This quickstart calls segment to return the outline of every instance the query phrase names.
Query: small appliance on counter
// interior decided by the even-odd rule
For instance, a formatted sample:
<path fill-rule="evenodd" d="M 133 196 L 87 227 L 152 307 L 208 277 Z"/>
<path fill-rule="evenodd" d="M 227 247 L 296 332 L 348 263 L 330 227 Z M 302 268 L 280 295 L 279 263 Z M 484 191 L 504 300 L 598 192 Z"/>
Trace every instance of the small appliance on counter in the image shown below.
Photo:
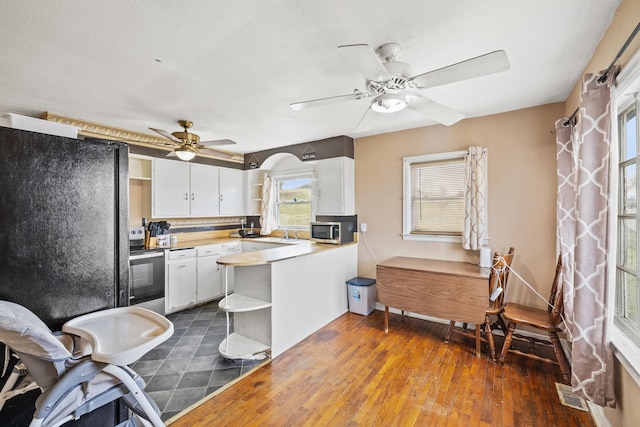
<path fill-rule="evenodd" d="M 238 232 L 239 236 L 243 238 L 248 238 L 259 237 L 261 236 L 260 231 L 260 229 L 254 229 L 254 224 L 252 221 L 250 224 L 250 228 L 247 230 L 245 227 L 245 220 L 241 220 L 241 228 Z"/>
<path fill-rule="evenodd" d="M 349 221 L 316 221 L 310 223 L 310 232 L 311 240 L 318 243 L 338 244 L 336 245 L 353 242 L 354 240 L 353 236 L 354 230 L 353 222 Z"/>

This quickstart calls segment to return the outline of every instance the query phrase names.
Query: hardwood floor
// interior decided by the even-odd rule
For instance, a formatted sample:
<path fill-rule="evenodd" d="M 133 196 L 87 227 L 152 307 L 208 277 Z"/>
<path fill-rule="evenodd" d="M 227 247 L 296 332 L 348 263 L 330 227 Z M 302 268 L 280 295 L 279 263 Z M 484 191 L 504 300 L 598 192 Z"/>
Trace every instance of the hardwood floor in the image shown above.
<path fill-rule="evenodd" d="M 503 367 L 489 359 L 484 342 L 482 358 L 474 355 L 474 340 L 454 333 L 448 345 L 443 342 L 447 325 L 390 314 L 389 335 L 383 333 L 384 316 L 380 310 L 368 316 L 347 313 L 294 347 L 171 423 L 171 427 L 196 426 L 499 426 L 595 426 L 589 413 L 562 406 L 554 385 L 562 379 L 559 367 L 510 354 Z M 496 333 L 496 346 L 501 346 L 503 339 Z"/>

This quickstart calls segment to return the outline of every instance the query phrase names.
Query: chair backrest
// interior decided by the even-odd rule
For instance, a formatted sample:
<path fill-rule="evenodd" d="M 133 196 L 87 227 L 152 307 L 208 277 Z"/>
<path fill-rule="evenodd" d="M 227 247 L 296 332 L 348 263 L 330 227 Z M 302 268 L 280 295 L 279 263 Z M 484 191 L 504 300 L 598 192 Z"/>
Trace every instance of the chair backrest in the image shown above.
<path fill-rule="evenodd" d="M 563 302 L 564 300 L 561 279 L 563 265 L 562 260 L 562 254 L 559 254 L 554 278 L 548 303 L 548 311 L 551 315 L 551 320 L 556 326 L 560 321 L 563 314 Z"/>
<path fill-rule="evenodd" d="M 7 346 L 18 355 L 27 368 L 36 383 L 45 390 L 56 382 L 58 378 L 65 370 L 64 362 L 73 356 L 68 349 L 36 315 L 26 308 L 17 304 L 6 301 L 0 301 L 0 342 Z"/>
<path fill-rule="evenodd" d="M 502 291 L 495 300 L 490 303 L 490 306 L 495 309 L 502 307 L 504 304 L 504 297 L 508 280 L 510 269 L 514 256 L 515 249 L 511 247 L 508 254 L 504 255 L 495 251 L 493 259 L 489 282 L 489 290 L 490 296 L 498 287 L 502 287 Z"/>

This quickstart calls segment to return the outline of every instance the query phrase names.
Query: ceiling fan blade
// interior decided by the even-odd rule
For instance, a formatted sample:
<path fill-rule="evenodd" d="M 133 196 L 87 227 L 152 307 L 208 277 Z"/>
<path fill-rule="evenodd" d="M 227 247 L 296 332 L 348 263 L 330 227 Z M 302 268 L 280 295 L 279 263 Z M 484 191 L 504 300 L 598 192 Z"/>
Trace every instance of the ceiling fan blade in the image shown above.
<path fill-rule="evenodd" d="M 149 127 L 149 129 L 156 132 L 172 141 L 179 143 L 182 143 L 182 141 L 174 136 L 168 132 L 163 130 Z"/>
<path fill-rule="evenodd" d="M 356 44 L 354 45 L 344 45 L 338 47 L 338 51 L 357 69 L 364 75 L 367 80 L 380 82 L 389 80 L 390 77 L 388 72 L 372 48 L 366 44 Z"/>
<path fill-rule="evenodd" d="M 353 100 L 357 100 L 365 98 L 369 96 L 369 94 L 360 91 L 356 89 L 352 94 L 343 95 L 300 102 L 290 104 L 290 107 L 294 110 L 298 111 L 303 109 L 308 108 L 330 104 L 341 101 Z"/>
<path fill-rule="evenodd" d="M 168 153 L 166 157 L 177 157 L 177 153 L 176 155 L 175 151 L 172 151 Z"/>
<path fill-rule="evenodd" d="M 233 141 L 228 139 L 222 139 L 218 140 L 201 141 L 197 144 L 207 147 L 225 145 L 237 144 Z"/>
<path fill-rule="evenodd" d="M 465 115 L 459 112 L 421 96 L 413 95 L 411 102 L 407 103 L 407 108 L 447 126 L 452 125 L 466 117 Z"/>
<path fill-rule="evenodd" d="M 353 131 L 358 132 L 362 132 L 367 131 L 373 128 L 378 115 L 377 113 L 372 110 L 368 107 Z"/>
<path fill-rule="evenodd" d="M 499 50 L 470 59 L 438 69 L 412 77 L 410 80 L 419 88 L 429 88 L 464 80 L 509 70 L 510 64 L 506 54 L 504 50 Z"/>

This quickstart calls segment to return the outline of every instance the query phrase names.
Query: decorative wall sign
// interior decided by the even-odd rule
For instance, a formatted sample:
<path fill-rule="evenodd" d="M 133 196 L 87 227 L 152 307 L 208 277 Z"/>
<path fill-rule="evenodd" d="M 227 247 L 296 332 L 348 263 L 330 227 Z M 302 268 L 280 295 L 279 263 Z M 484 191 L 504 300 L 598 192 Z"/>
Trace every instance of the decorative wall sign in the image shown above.
<path fill-rule="evenodd" d="M 248 167 L 249 165 L 249 169 L 258 169 L 259 167 L 259 160 L 255 154 L 253 154 L 249 160 Z"/>
<path fill-rule="evenodd" d="M 303 151 L 301 158 L 302 161 L 316 160 L 316 152 L 311 145 L 307 145 Z"/>

